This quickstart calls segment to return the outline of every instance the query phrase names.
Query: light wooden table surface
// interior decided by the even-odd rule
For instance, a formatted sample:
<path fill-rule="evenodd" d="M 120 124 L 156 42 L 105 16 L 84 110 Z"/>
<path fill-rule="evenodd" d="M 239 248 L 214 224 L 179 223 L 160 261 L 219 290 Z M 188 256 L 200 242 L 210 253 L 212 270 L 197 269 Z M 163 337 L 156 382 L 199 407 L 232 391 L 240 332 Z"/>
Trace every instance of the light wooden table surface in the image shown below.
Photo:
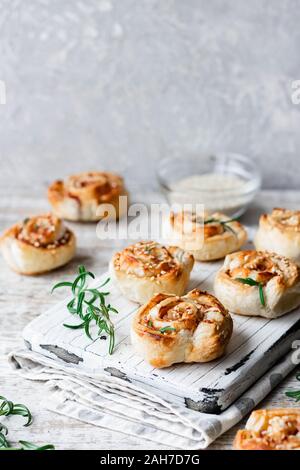
<path fill-rule="evenodd" d="M 11 400 L 26 404 L 33 411 L 34 423 L 28 428 L 22 427 L 22 418 L 14 417 L 9 420 L 9 437 L 12 443 L 21 439 L 39 443 L 52 443 L 59 449 L 152 449 L 154 444 L 118 433 L 105 430 L 47 411 L 42 405 L 43 393 L 43 384 L 24 380 L 14 373 L 8 365 L 6 356 L 9 351 L 22 347 L 21 331 L 26 324 L 58 300 L 58 295 L 64 296 L 63 291 L 52 297 L 49 290 L 57 280 L 72 278 L 79 264 L 84 264 L 91 270 L 97 274 L 104 272 L 113 249 L 97 239 L 94 224 L 71 224 L 78 236 L 78 252 L 75 260 L 63 269 L 46 275 L 35 277 L 20 276 L 12 272 L 1 258 L 0 281 L 0 394 Z M 27 188 L 10 194 L 3 187 L 0 191 L 0 231 L 31 214 L 38 214 L 50 209 L 42 191 Z M 288 191 L 284 192 L 264 191 L 244 218 L 244 222 L 253 223 L 257 220 L 258 214 L 274 206 L 300 208 L 300 191 Z M 296 406 L 295 402 L 285 397 L 286 389 L 300 388 L 300 383 L 295 380 L 296 370 L 261 403 L 261 407 Z M 243 422 L 219 438 L 211 445 L 209 449 L 230 449 L 237 429 L 243 426 Z M 162 445 L 159 449 L 167 449 Z"/>

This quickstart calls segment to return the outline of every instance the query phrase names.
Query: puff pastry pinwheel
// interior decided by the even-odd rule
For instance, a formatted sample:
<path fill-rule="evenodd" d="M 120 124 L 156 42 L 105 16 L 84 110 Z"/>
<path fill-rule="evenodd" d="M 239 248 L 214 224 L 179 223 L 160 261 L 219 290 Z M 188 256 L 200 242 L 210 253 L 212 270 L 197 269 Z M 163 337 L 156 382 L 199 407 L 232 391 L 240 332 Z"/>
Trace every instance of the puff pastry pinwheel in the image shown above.
<path fill-rule="evenodd" d="M 193 256 L 174 246 L 166 247 L 152 241 L 142 241 L 130 246 L 115 254 L 112 259 L 110 265 L 110 270 L 111 276 L 115 281 L 124 295 L 131 300 L 142 304 L 146 302 L 155 294 L 161 292 L 166 292 L 171 294 L 182 295 L 186 288 L 194 262 Z"/>
<path fill-rule="evenodd" d="M 235 449 L 240 450 L 300 450 L 300 408 L 278 408 L 280 409 L 261 410 L 257 410 L 252 413 L 246 424 L 246 429 L 238 431 L 234 443 Z"/>
<path fill-rule="evenodd" d="M 298 264 L 300 264 L 300 211 L 295 211 L 277 208 L 274 208 L 271 214 L 264 214 L 260 217 L 259 228 L 254 239 L 254 243 L 257 250 L 268 250 L 290 258 Z"/>
<path fill-rule="evenodd" d="M 251 250 L 249 251 L 242 251 L 228 255 L 225 259 L 223 267 L 219 271 L 216 276 L 214 286 L 215 293 L 228 310 L 237 314 L 253 316 L 260 316 L 268 318 L 275 318 L 286 314 L 300 305 L 300 268 L 293 262 L 289 259 L 273 253 Z"/>
<path fill-rule="evenodd" d="M 53 210 L 54 214 L 64 219 L 75 221 L 96 221 L 101 219 L 104 215 L 100 209 L 101 204 L 109 204 L 113 206 L 116 214 L 116 218 L 120 218 L 125 210 L 120 203 L 119 197 L 127 195 L 123 180 L 119 175 L 106 172 L 86 172 L 70 176 L 66 181 L 57 181 L 51 184 L 48 190 L 48 198 Z"/>
<path fill-rule="evenodd" d="M 17 272 L 21 274 L 33 275 L 43 273 L 64 265 L 72 259 L 75 253 L 76 245 L 76 240 L 73 232 L 66 228 L 61 220 L 52 214 L 46 214 L 25 219 L 22 223 L 18 223 L 6 231 L 0 240 L 0 245 L 3 256 L 10 267 Z"/>
<path fill-rule="evenodd" d="M 222 355 L 230 339 L 233 326 L 231 316 L 221 303 L 213 296 L 196 288 L 183 297 L 165 294 L 157 294 L 139 309 L 133 320 L 131 331 L 131 340 L 137 351 L 142 357 L 154 367 L 159 368 L 167 367 L 175 363 L 186 362 L 206 362 L 214 360 Z"/>
<path fill-rule="evenodd" d="M 169 232 L 170 241 L 183 249 L 192 253 L 195 259 L 201 261 L 207 261 L 219 259 L 224 257 L 228 254 L 241 248 L 247 239 L 247 233 L 244 227 L 237 221 L 231 219 L 225 215 L 220 213 L 215 213 L 200 219 L 194 214 L 190 212 L 180 212 L 175 214 L 171 213 L 169 224 L 166 231 Z"/>

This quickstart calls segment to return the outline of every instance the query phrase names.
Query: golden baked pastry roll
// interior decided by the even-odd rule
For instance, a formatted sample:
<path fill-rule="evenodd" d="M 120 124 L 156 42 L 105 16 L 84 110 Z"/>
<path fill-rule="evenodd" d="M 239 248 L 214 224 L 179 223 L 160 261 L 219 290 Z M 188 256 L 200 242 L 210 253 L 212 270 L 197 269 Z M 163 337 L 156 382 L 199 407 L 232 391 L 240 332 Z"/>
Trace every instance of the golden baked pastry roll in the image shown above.
<path fill-rule="evenodd" d="M 75 221 L 96 221 L 101 219 L 104 215 L 100 209 L 101 204 L 111 204 L 114 208 L 117 218 L 121 217 L 126 209 L 120 202 L 119 197 L 128 195 L 124 185 L 123 178 L 116 174 L 105 172 L 86 172 L 70 176 L 66 181 L 56 181 L 49 186 L 48 191 L 48 198 L 55 214 L 64 219 Z"/>
<path fill-rule="evenodd" d="M 262 214 L 259 221 L 259 227 L 254 239 L 254 243 L 257 250 L 265 250 L 274 252 L 287 257 L 300 264 L 300 211 L 290 210 L 280 208 L 276 208 L 269 214 Z"/>
<path fill-rule="evenodd" d="M 112 277 L 124 295 L 131 300 L 142 304 L 146 302 L 155 294 L 159 292 L 166 292 L 171 294 L 182 295 L 186 289 L 194 263 L 194 259 L 192 255 L 185 252 L 181 249 L 173 246 L 167 247 L 152 241 L 142 241 L 127 247 L 114 255 L 110 264 L 110 272 Z"/>
<path fill-rule="evenodd" d="M 76 241 L 75 236 L 72 231 L 67 228 L 60 219 L 51 214 L 46 214 L 25 219 L 24 221 L 15 225 L 6 231 L 0 240 L 1 251 L 5 260 L 12 269 L 21 274 L 33 275 L 43 273 L 64 265 L 72 259 L 75 253 L 76 247 Z"/>
<path fill-rule="evenodd" d="M 256 316 L 260 316 L 268 318 L 274 318 L 279 317 L 291 311 L 300 305 L 300 269 L 294 262 L 278 254 L 253 250 L 236 252 L 226 256 L 223 267 L 218 272 L 215 278 L 214 287 L 216 295 L 229 311 L 243 315 Z"/>
<path fill-rule="evenodd" d="M 237 432 L 234 443 L 234 448 L 238 450 L 300 450 L 300 408 L 278 408 L 280 409 L 260 410 L 253 411 L 246 424 L 246 428 Z"/>
<path fill-rule="evenodd" d="M 139 354 L 154 367 L 159 368 L 167 367 L 175 363 L 204 362 L 212 361 L 223 354 L 232 334 L 233 323 L 230 315 L 221 303 L 213 296 L 198 289 L 194 289 L 184 296 L 178 296 L 160 293 L 151 298 L 145 305 L 140 308 L 134 317 L 131 330 L 131 337 L 132 343 Z"/>
<path fill-rule="evenodd" d="M 224 257 L 228 254 L 239 249 L 247 240 L 247 233 L 244 227 L 238 221 L 230 219 L 229 217 L 221 213 L 216 213 L 199 218 L 195 213 L 187 212 L 180 212 L 175 214 L 171 213 L 169 224 L 167 231 L 172 242 L 183 249 L 192 253 L 195 259 L 201 261 L 205 261 L 216 260 Z"/>

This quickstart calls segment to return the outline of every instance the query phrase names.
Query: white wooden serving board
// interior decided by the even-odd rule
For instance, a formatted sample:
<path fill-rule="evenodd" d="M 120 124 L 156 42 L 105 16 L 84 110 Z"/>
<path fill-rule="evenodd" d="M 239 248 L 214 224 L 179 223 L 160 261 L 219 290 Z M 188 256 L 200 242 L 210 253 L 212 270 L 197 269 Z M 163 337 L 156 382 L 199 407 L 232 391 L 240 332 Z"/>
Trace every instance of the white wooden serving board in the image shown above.
<path fill-rule="evenodd" d="M 98 338 L 91 342 L 81 330 L 72 330 L 64 327 L 62 323 L 79 323 L 66 309 L 66 300 L 35 319 L 25 328 L 23 335 L 26 345 L 33 350 L 60 361 L 71 363 L 74 367 L 94 373 L 105 373 L 117 376 L 143 387 L 165 398 L 202 412 L 219 413 L 226 408 L 291 348 L 292 341 L 300 338 L 300 313 L 299 309 L 281 318 L 274 320 L 260 318 L 232 315 L 234 323 L 234 332 L 224 357 L 206 364 L 178 364 L 165 369 L 154 369 L 136 354 L 130 343 L 130 325 L 132 317 L 139 306 L 125 299 L 116 286 L 110 282 L 107 287 L 111 294 L 106 298 L 120 313 L 113 317 L 116 331 L 116 348 L 112 356 L 108 355 L 108 340 Z M 189 289 L 197 287 L 212 293 L 214 275 L 223 263 L 216 262 L 212 263 L 196 263 L 191 278 Z M 99 285 L 108 275 L 103 275 L 94 285 Z M 96 328 L 91 328 L 92 336 L 96 338 Z M 280 378 L 274 377 L 274 382 Z"/>

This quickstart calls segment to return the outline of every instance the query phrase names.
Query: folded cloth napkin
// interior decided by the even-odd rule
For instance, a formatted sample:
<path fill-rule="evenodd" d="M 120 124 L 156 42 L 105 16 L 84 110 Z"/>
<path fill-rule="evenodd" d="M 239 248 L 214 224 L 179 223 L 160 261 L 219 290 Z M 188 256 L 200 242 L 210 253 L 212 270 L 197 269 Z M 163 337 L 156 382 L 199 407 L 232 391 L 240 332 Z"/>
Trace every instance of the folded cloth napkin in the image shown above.
<path fill-rule="evenodd" d="M 290 353 L 283 358 L 227 409 L 218 415 L 197 412 L 166 400 L 159 391 L 160 395 L 156 395 L 149 391 L 145 385 L 138 387 L 122 379 L 103 374 L 95 374 L 89 375 L 88 371 L 79 370 L 71 364 L 67 365 L 58 359 L 51 359 L 40 354 L 29 350 L 20 350 L 9 354 L 9 362 L 24 377 L 32 380 L 45 381 L 47 390 L 45 394 L 45 407 L 58 413 L 92 424 L 92 425 L 138 437 L 173 448 L 190 450 L 203 449 L 209 446 L 216 438 L 236 424 L 262 400 L 295 366 Z"/>

